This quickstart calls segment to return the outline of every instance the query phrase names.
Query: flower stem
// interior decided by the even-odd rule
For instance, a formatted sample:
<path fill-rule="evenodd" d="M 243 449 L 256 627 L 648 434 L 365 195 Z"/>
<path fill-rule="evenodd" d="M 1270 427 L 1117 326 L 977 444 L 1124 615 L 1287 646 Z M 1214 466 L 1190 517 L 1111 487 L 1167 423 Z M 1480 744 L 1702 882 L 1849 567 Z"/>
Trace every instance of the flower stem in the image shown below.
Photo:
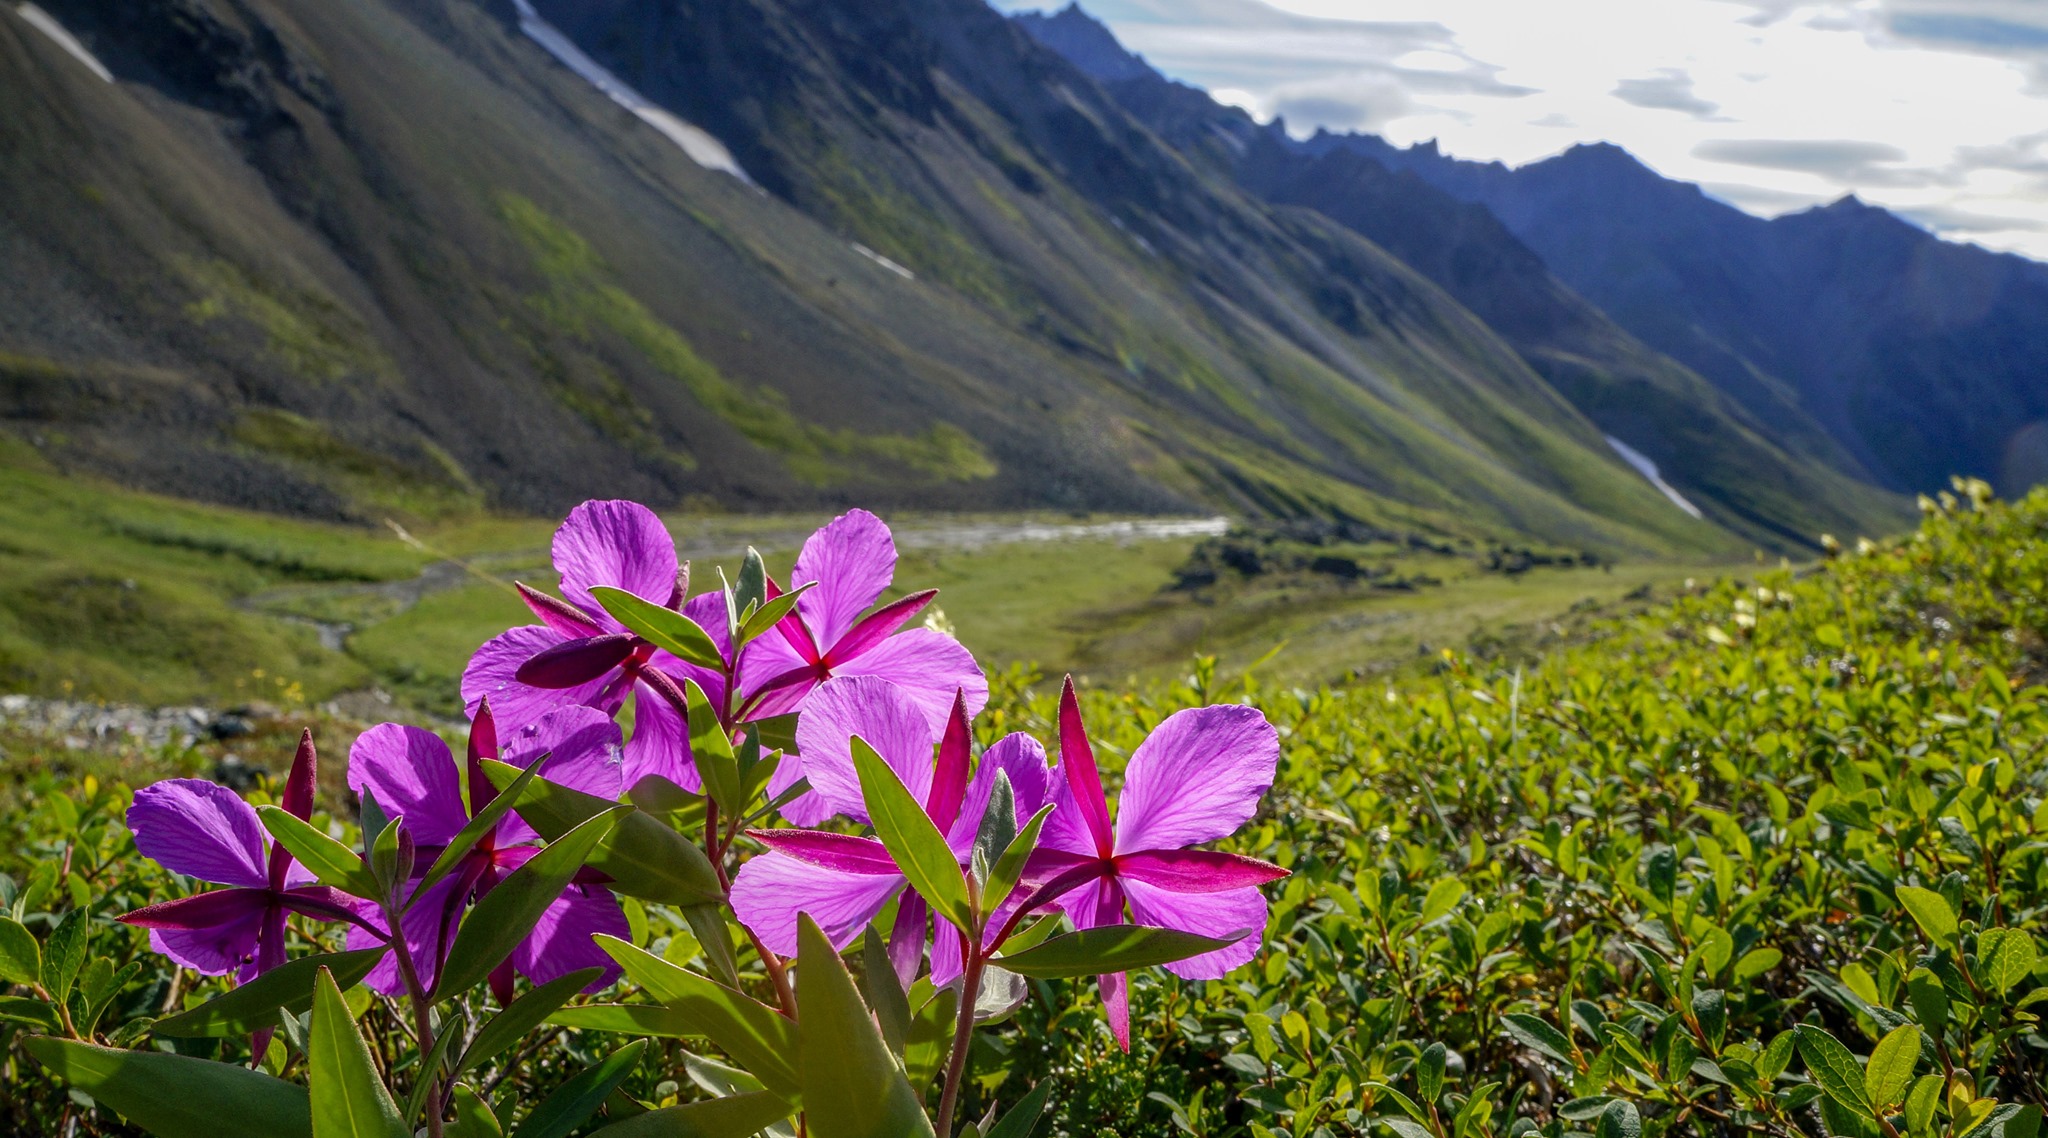
<path fill-rule="evenodd" d="M 390 938 L 397 966 L 412 1008 L 417 1045 L 423 1064 L 416 1077 L 428 1080 L 424 1109 L 428 1138 L 443 1138 L 443 1128 L 439 1071 L 425 1068 L 424 1061 L 431 1049 L 433 1037 L 430 1001 L 419 976 L 404 936 L 402 932 Z M 399 913 L 388 903 L 385 907 L 387 926 L 395 930 L 400 929 Z"/>
<path fill-rule="evenodd" d="M 970 942 L 963 977 L 961 1001 L 937 1119 L 937 1138 L 950 1138 L 961 1083 L 965 1073 L 974 1022 L 974 1014 L 986 959 L 985 953 Z"/>

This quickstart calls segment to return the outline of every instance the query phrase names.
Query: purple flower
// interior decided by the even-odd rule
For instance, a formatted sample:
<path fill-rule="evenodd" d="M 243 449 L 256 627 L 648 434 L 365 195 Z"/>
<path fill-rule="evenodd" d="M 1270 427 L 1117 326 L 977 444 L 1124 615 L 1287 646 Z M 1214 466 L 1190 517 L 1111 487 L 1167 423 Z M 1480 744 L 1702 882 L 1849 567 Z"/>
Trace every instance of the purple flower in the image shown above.
<path fill-rule="evenodd" d="M 485 705 L 473 723 L 467 764 L 468 802 L 462 795 L 464 771 L 441 738 L 421 728 L 386 723 L 365 732 L 351 749 L 347 784 L 359 794 L 371 793 L 387 816 L 402 820 L 418 849 L 416 872 L 421 873 L 497 792 L 482 773 L 481 759 L 496 756 L 498 746 L 491 711 Z M 431 987 L 455 935 L 463 910 L 538 853 L 538 834 L 515 814 L 507 814 L 466 854 L 454 870 L 409 903 L 400 923 L 422 985 Z M 602 966 L 606 973 L 587 990 L 598 991 L 618 977 L 617 965 L 590 940 L 596 933 L 630 937 L 627 924 L 611 892 L 596 884 L 572 884 L 490 979 L 501 1001 L 509 996 L 513 970 L 540 984 L 583 967 Z M 619 727 L 595 708 L 575 707 L 552 711 L 512 734 L 502 760 L 522 768 L 545 756 L 538 777 L 611 800 L 624 794 Z M 387 958 L 366 979 L 371 988 L 394 996 L 404 991 L 395 959 Z M 367 947 L 379 937 L 360 927 L 350 931 L 349 948 Z M 374 905 L 364 915 L 377 930 L 389 934 L 383 913 Z"/>
<path fill-rule="evenodd" d="M 813 585 L 776 629 L 747 645 L 741 656 L 742 691 L 754 706 L 752 717 L 768 717 L 806 709 L 808 696 L 831 677 L 873 676 L 894 684 L 924 716 L 935 736 L 943 731 L 956 698 L 964 697 L 968 716 L 978 715 L 988 700 L 987 681 L 969 652 L 953 638 L 929 628 L 898 631 L 932 600 L 935 591 L 917 593 L 884 606 L 863 618 L 891 584 L 898 556 L 889 529 L 876 515 L 853 509 L 815 532 L 806 542 L 792 570 L 791 589 Z M 807 826 L 829 815 L 808 794 L 784 809 L 785 818 Z M 769 788 L 779 794 L 804 773 L 808 760 L 787 756 Z M 770 582 L 771 597 L 781 592 Z"/>
<path fill-rule="evenodd" d="M 1014 733 L 990 747 L 969 779 L 970 751 L 966 703 L 957 697 L 942 740 L 938 738 L 910 693 L 875 676 L 830 679 L 812 693 L 798 726 L 799 743 L 816 792 L 832 810 L 865 820 L 863 800 L 849 741 L 858 734 L 890 765 L 947 839 L 962 865 L 967 864 L 999 770 L 1011 781 L 1017 817 L 1027 819 L 1050 799 L 1051 780 L 1043 748 L 1027 736 Z M 808 913 L 837 948 L 852 942 L 893 898 L 900 898 L 890 941 L 890 958 L 906 985 L 914 975 L 935 919 L 925 899 L 911 889 L 878 839 L 811 830 L 753 831 L 771 851 L 746 862 L 735 880 L 731 898 L 735 913 L 772 952 L 796 954 L 798 913 Z M 932 944 L 931 966 L 934 983 L 947 984 L 962 971 L 962 935 L 941 920 Z"/>
<path fill-rule="evenodd" d="M 722 699 L 723 681 L 714 673 L 682 661 L 634 636 L 591 597 L 593 587 L 614 587 L 666 608 L 679 604 L 679 565 L 672 537 L 652 510 L 631 501 L 589 501 L 575 508 L 555 534 L 552 553 L 564 600 L 520 585 L 521 595 L 543 624 L 515 627 L 483 644 L 466 667 L 460 687 L 471 716 L 488 697 L 499 721 L 511 728 L 523 727 L 560 708 L 587 705 L 615 715 L 629 695 L 635 697 L 634 734 L 624 747 L 623 775 L 628 786 L 653 773 L 694 791 L 701 785 L 689 756 L 687 728 L 682 716 L 655 688 L 668 678 L 694 679 Z M 681 609 L 724 642 L 723 602 L 713 595 L 709 606 L 702 596 Z"/>
<path fill-rule="evenodd" d="M 285 962 L 285 914 L 293 911 L 321 920 L 355 920 L 352 899 L 317 883 L 281 846 L 273 846 L 254 809 L 224 786 L 202 780 L 178 779 L 155 783 L 138 791 L 126 817 L 138 850 L 170 871 L 229 887 L 144 907 L 119 918 L 127 924 L 149 929 L 152 949 L 208 976 L 233 973 L 240 984 Z M 310 817 L 317 783 L 317 759 L 310 731 L 303 735 L 280 805 L 301 820 Z"/>
<path fill-rule="evenodd" d="M 1266 921 L 1267 903 L 1257 886 L 1288 875 L 1285 869 L 1245 857 L 1188 847 L 1228 837 L 1249 820 L 1274 779 L 1278 758 L 1278 734 L 1256 708 L 1226 705 L 1176 711 L 1138 745 L 1129 762 L 1114 828 L 1070 679 L 1063 692 L 1059 713 L 1061 785 L 1028 873 L 1042 884 L 1035 896 L 1055 900 L 1079 929 L 1125 923 L 1127 906 L 1132 923 L 1170 928 L 1221 939 L 1250 929 L 1250 934 L 1227 947 L 1164 966 L 1188 979 L 1217 979 L 1253 957 Z M 1099 977 L 1109 1021 L 1121 1047 L 1130 1046 L 1127 975 L 1119 973 Z"/>

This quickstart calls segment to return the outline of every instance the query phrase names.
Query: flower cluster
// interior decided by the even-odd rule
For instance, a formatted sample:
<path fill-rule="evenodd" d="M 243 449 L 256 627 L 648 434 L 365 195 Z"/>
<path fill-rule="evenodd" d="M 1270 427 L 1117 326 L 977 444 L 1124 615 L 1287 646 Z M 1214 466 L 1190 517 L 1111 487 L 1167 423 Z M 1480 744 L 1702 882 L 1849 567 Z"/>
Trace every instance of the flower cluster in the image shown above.
<path fill-rule="evenodd" d="M 1055 755 L 1028 734 L 1009 734 L 976 755 L 973 723 L 989 697 L 982 669 L 951 635 L 909 624 L 935 595 L 924 591 L 886 602 L 898 559 L 889 527 L 864 510 L 839 516 L 807 540 L 785 584 L 751 550 L 735 581 L 691 595 L 689 569 L 658 516 L 631 501 L 593 501 L 573 510 L 552 543 L 560 595 L 517 586 L 539 623 L 510 629 L 480 647 L 461 678 L 471 728 L 462 761 L 431 730 L 385 723 L 354 741 L 345 778 L 364 816 L 360 851 L 311 826 L 315 759 L 309 735 L 278 805 L 254 808 L 216 785 L 181 779 L 141 790 L 129 817 L 140 850 L 176 872 L 228 887 L 129 913 L 158 949 L 191 968 L 248 983 L 285 963 L 286 914 L 344 924 L 361 983 L 413 1004 L 418 1040 L 430 1039 L 440 1002 L 480 981 L 509 1006 L 517 976 L 597 993 L 634 968 L 630 933 L 617 893 L 733 915 L 753 944 L 784 1018 L 796 1020 L 798 992 L 784 966 L 816 934 L 835 951 L 886 927 L 884 973 L 958 991 L 961 1024 L 937 1117 L 940 1134 L 949 1127 L 970 1028 L 1004 975 L 1096 976 L 1114 1037 L 1129 1047 L 1128 971 L 1155 963 L 1191 979 L 1218 978 L 1254 957 L 1267 917 L 1261 887 L 1286 871 L 1202 846 L 1228 838 L 1252 816 L 1276 775 L 1278 736 L 1258 710 L 1238 705 L 1181 710 L 1131 753 L 1114 815 L 1070 681 L 1061 699 Z M 427 1130 L 438 1132 L 442 1079 L 426 1074 Z M 725 988 L 744 985 L 726 963 Z"/>

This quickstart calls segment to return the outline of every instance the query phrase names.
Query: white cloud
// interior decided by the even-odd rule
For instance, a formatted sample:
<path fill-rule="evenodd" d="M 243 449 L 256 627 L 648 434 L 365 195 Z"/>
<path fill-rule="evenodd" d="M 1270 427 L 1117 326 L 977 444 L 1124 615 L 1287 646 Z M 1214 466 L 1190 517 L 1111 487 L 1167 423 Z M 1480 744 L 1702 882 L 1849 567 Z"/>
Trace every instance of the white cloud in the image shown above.
<path fill-rule="evenodd" d="M 1762 213 L 1782 212 L 1854 192 L 1952 237 L 2048 259 L 2048 4 L 2037 0 L 1398 0 L 1082 0 L 1086 7 L 1165 73 L 1202 86 L 1232 88 L 1232 101 L 1261 116 L 1285 115 L 1291 129 L 1371 129 L 1402 145 L 1436 138 L 1449 154 L 1520 163 L 1548 156 L 1570 142 L 1606 140 L 1620 144 L 1668 176 L 1701 183 L 1723 199 Z M 995 0 L 1010 10 L 1064 0 Z"/>

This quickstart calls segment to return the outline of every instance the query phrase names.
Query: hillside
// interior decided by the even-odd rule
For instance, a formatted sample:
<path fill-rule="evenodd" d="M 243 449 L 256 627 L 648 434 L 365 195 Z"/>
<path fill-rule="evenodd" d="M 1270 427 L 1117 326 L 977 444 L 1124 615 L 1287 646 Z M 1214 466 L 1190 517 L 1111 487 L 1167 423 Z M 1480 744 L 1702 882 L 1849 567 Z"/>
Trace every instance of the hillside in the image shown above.
<path fill-rule="evenodd" d="M 1484 205 L 1564 281 L 1640 339 L 1705 376 L 1771 428 L 1847 472 L 1899 491 L 1932 491 L 1958 473 L 1987 478 L 2016 493 L 2048 474 L 2048 267 L 2021 257 L 1945 242 L 1889 212 L 1853 198 L 1764 221 L 1706 196 L 1698 187 L 1663 178 L 1614 145 L 1588 145 L 1519 169 L 1451 159 L 1429 144 L 1403 150 L 1372 137 L 1324 135 L 1304 144 L 1312 154 L 1346 150 L 1413 174 L 1462 200 Z"/>
<path fill-rule="evenodd" d="M 1805 513 L 1708 506 L 1711 525 L 1687 517 L 1605 444 L 1608 432 L 1466 306 L 1373 242 L 1309 210 L 1276 209 L 1160 140 L 1075 69 L 974 0 L 895 0 L 866 7 L 732 0 L 676 6 L 621 0 L 520 9 L 499 0 L 377 0 L 343 7 L 297 0 L 61 0 L 45 6 L 113 76 L 109 83 L 15 13 L 0 15 L 0 160 L 11 193 L 0 205 L 0 344 L 5 423 L 58 467 L 223 503 L 343 520 L 552 509 L 591 493 L 702 507 L 1189 508 L 1332 517 L 1478 539 L 1510 535 L 1623 553 L 1727 552 L 1891 525 L 1854 487 L 1815 485 Z M 611 75 L 562 64 L 569 42 Z"/>
<path fill-rule="evenodd" d="M 1170 80 L 1121 47 L 1110 31 L 1075 4 L 1054 14 L 1024 13 L 1015 18 L 1030 34 L 1097 78 L 1125 109 L 1193 159 L 1274 204 L 1305 207 L 1368 238 L 1424 275 L 1488 324 L 1601 431 L 1654 461 L 1664 477 L 1717 521 L 1766 543 L 1798 544 L 1823 531 L 1867 532 L 1897 525 L 1897 503 L 1855 479 L 1853 463 L 1820 429 L 1789 415 L 1765 419 L 1682 364 L 1639 340 L 1552 273 L 1541 257 L 1509 231 L 1485 206 L 1461 200 L 1406 169 L 1396 172 L 1358 148 L 1302 146 L 1279 125 L 1259 126 L 1242 109 L 1221 105 L 1200 90 Z"/>

